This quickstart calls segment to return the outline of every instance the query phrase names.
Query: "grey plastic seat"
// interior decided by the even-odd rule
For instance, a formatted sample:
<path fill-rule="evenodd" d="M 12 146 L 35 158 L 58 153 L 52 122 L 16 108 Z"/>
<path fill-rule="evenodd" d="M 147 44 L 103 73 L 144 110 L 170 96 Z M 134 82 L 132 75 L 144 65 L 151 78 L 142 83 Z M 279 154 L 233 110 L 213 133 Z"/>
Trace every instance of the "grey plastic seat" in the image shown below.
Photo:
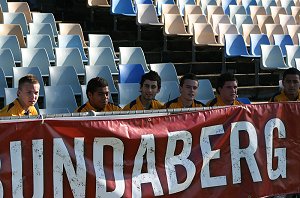
<path fill-rule="evenodd" d="M 23 34 L 23 36 L 27 35 L 29 32 L 26 19 L 24 13 L 20 12 L 12 13 L 8 12 L 4 12 L 3 15 L 3 20 L 4 24 L 19 24 L 21 26 Z"/>
<path fill-rule="evenodd" d="M 75 68 L 77 75 L 84 75 L 85 73 L 85 71 L 84 66 L 82 61 L 80 52 L 79 52 L 78 48 L 55 48 L 56 60 L 56 65 L 59 66 L 72 66 Z"/>
<path fill-rule="evenodd" d="M 111 35 L 105 34 L 88 34 L 89 42 L 89 47 L 107 47 L 111 48 L 112 51 L 115 59 L 119 59 L 118 58 L 115 52 L 112 40 L 110 36 Z"/>
<path fill-rule="evenodd" d="M 51 108 L 67 108 L 68 110 L 69 111 L 65 113 L 72 112 L 74 112 L 77 107 L 76 99 L 75 98 L 74 93 L 70 85 L 61 85 L 57 86 L 45 86 L 45 94 L 44 101 L 45 107 L 46 109 Z"/>
<path fill-rule="evenodd" d="M 155 99 L 163 103 L 165 103 L 176 98 L 180 96 L 179 87 L 178 83 L 175 81 L 162 81 L 161 83 L 161 87 L 160 92 L 156 95 Z"/>
<path fill-rule="evenodd" d="M 73 66 L 63 66 L 55 67 L 55 66 L 49 68 L 50 75 L 49 78 L 49 82 L 50 86 L 66 85 L 70 85 L 75 95 L 81 95 L 81 88 L 80 83 L 75 70 Z"/>
<path fill-rule="evenodd" d="M 18 88 L 18 83 L 19 79 L 28 74 L 32 74 L 36 77 L 39 82 L 40 86 L 40 90 L 39 94 L 40 96 L 44 96 L 45 95 L 44 86 L 44 82 L 40 71 L 38 67 L 14 67 L 13 70 L 13 86 L 14 88 Z"/>
<path fill-rule="evenodd" d="M 85 67 L 86 73 L 85 80 L 86 78 L 86 84 L 87 84 L 89 80 L 93 78 L 98 76 L 103 78 L 107 80 L 110 93 L 117 94 L 118 92 L 114 84 L 114 83 L 111 72 L 109 67 L 105 65 L 93 65 L 95 66 L 90 65 L 92 66 L 87 66 Z"/>
<path fill-rule="evenodd" d="M 45 34 L 49 36 L 51 40 L 53 48 L 57 46 L 54 35 L 53 30 L 51 24 L 47 23 L 29 23 L 29 26 L 30 34 Z"/>
<path fill-rule="evenodd" d="M 13 55 L 14 61 L 16 62 L 20 62 L 21 60 L 21 52 L 19 43 L 17 37 L 14 35 L 3 35 L 1 36 L 0 37 L 0 49 L 4 49 L 6 48 L 10 49 Z"/>
<path fill-rule="evenodd" d="M 262 51 L 260 68 L 263 70 L 279 70 L 286 69 L 290 68 L 285 64 L 283 57 L 282 52 L 279 46 L 277 45 L 261 45 L 261 51 Z"/>
<path fill-rule="evenodd" d="M 122 108 L 132 101 L 136 99 L 140 94 L 139 89 L 140 91 L 140 84 L 138 83 L 118 83 L 118 92 L 119 92 L 118 96 L 119 106 Z"/>
<path fill-rule="evenodd" d="M 46 13 L 32 12 L 32 16 L 34 24 L 35 23 L 49 23 L 52 27 L 52 29 L 55 37 L 56 35 L 57 37 L 58 33 L 57 28 L 55 20 L 53 13 Z"/>
<path fill-rule="evenodd" d="M 6 78 L 12 78 L 13 76 L 13 67 L 15 67 L 16 66 L 14 60 L 13 55 L 10 49 L 4 48 L 5 49 L 0 49 L 0 67 L 3 71 Z"/>
<path fill-rule="evenodd" d="M 174 81 L 178 83 L 179 83 L 176 70 L 174 64 L 172 63 L 158 63 L 154 64 L 150 64 L 150 66 L 151 70 L 156 71 L 159 75 L 161 77 L 161 81 Z"/>
<path fill-rule="evenodd" d="M 298 45 L 288 45 L 284 46 L 286 47 L 286 53 L 287 51 L 286 60 L 286 64 L 290 67 L 296 67 L 296 64 L 295 59 L 299 59 L 300 57 L 300 46 Z"/>
<path fill-rule="evenodd" d="M 46 51 L 50 62 L 55 62 L 55 58 L 54 51 L 51 39 L 49 35 L 45 34 L 28 34 L 27 37 L 27 48 L 44 48 Z"/>
<path fill-rule="evenodd" d="M 9 104 L 15 100 L 17 96 L 17 92 L 18 88 L 4 88 L 4 105 L 8 105 Z"/>
<path fill-rule="evenodd" d="M 89 65 L 105 65 L 109 66 L 112 75 L 118 75 L 118 70 L 114 59 L 113 52 L 110 47 L 90 47 L 88 48 L 89 60 Z"/>
<path fill-rule="evenodd" d="M 205 104 L 210 100 L 214 98 L 215 97 L 214 93 L 213 88 L 209 79 L 201 79 L 199 80 L 198 81 L 198 91 L 196 96 L 195 99 L 204 103 Z"/>
<path fill-rule="evenodd" d="M 49 70 L 50 64 L 48 56 L 46 50 L 43 48 L 23 48 L 21 49 L 22 59 L 22 67 L 37 67 L 39 68 L 42 75 L 43 76 L 49 76 Z"/>
<path fill-rule="evenodd" d="M 119 47 L 120 57 L 120 64 L 142 64 L 144 71 L 147 72 L 149 71 L 144 54 L 144 53 L 141 47 Z"/>
<path fill-rule="evenodd" d="M 7 88 L 8 87 L 7 84 L 6 78 L 2 69 L 0 67 L 0 98 L 4 98 L 5 97 L 4 88 Z"/>

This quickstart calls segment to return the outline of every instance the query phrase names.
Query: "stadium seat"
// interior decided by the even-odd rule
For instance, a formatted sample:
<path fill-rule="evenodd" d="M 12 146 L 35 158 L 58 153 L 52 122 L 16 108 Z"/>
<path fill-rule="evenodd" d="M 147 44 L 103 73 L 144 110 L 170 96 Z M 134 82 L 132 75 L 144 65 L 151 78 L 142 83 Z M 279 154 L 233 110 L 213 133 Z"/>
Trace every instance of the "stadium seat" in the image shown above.
<path fill-rule="evenodd" d="M 295 4 L 293 0 L 284 0 L 280 1 L 282 7 L 285 8 L 288 15 L 291 15 L 292 13 L 291 7 L 294 6 L 295 6 Z"/>
<path fill-rule="evenodd" d="M 107 47 L 89 47 L 88 50 L 89 57 L 89 61 L 88 64 L 93 66 L 94 65 L 106 65 L 109 67 L 112 74 L 113 75 L 118 75 L 118 71 L 113 55 L 111 48 Z"/>
<path fill-rule="evenodd" d="M 278 34 L 284 34 L 284 31 L 281 25 L 279 24 L 266 24 L 266 33 L 269 39 L 271 44 L 275 44 L 274 43 L 273 35 Z"/>
<path fill-rule="evenodd" d="M 136 7 L 136 22 L 138 29 L 138 40 L 142 40 L 141 39 L 142 26 L 147 27 L 152 27 L 156 26 L 159 28 L 161 28 L 163 24 L 159 22 L 157 14 L 155 8 L 153 4 L 137 4 Z"/>
<path fill-rule="evenodd" d="M 230 19 L 230 21 L 234 24 L 236 24 L 236 16 L 234 15 L 239 14 L 246 14 L 246 10 L 245 10 L 244 6 L 240 5 L 229 5 L 229 9 L 230 15 L 229 13 Z"/>
<path fill-rule="evenodd" d="M 175 4 L 174 0 L 158 0 L 157 2 L 156 0 L 156 5 L 157 15 L 160 16 L 162 15 L 162 5 L 165 4 L 173 4 L 174 5 Z"/>
<path fill-rule="evenodd" d="M 224 44 L 224 35 L 227 34 L 238 34 L 238 32 L 236 26 L 233 24 L 219 24 L 219 30 L 218 43 L 223 44 Z"/>
<path fill-rule="evenodd" d="M 119 64 L 119 83 L 140 83 L 142 75 L 146 73 L 145 72 L 141 64 Z"/>
<path fill-rule="evenodd" d="M 14 88 L 18 88 L 18 83 L 19 79 L 28 74 L 32 74 L 36 77 L 39 82 L 40 86 L 40 91 L 39 95 L 42 96 L 46 95 L 45 94 L 44 87 L 44 82 L 40 71 L 38 67 L 14 67 L 13 70 L 13 86 Z"/>
<path fill-rule="evenodd" d="M 144 53 L 141 47 L 119 47 L 119 52 L 120 64 L 140 64 L 142 65 L 145 72 L 148 72 L 149 70 L 147 66 L 146 60 L 144 54 Z"/>
<path fill-rule="evenodd" d="M 1 71 L 2 69 L 6 78 L 12 78 L 13 76 L 13 67 L 15 67 L 16 66 L 14 60 L 13 55 L 10 49 L 6 48 L 2 49 L 0 49 L 0 65 Z"/>
<path fill-rule="evenodd" d="M 76 72 L 73 66 L 55 66 L 49 68 L 50 75 L 49 78 L 49 85 L 51 86 L 66 85 L 70 85 L 75 95 L 81 95 L 81 89 L 78 77 L 77 76 Z"/>
<path fill-rule="evenodd" d="M 195 95 L 195 99 L 204 103 L 205 104 L 210 100 L 214 98 L 215 97 L 214 93 L 213 88 L 209 79 L 202 79 L 198 80 L 198 91 L 196 97 Z"/>
<path fill-rule="evenodd" d="M 261 57 L 261 61 L 260 68 L 263 70 L 279 70 L 288 69 L 289 67 L 285 64 L 281 50 L 279 46 L 277 45 L 261 45 L 261 50 L 262 54 Z"/>
<path fill-rule="evenodd" d="M 45 86 L 45 94 L 44 101 L 45 107 L 46 109 L 51 108 L 67 108 L 68 110 L 69 111 L 64 113 L 73 112 L 74 112 L 77 107 L 77 105 L 75 97 L 72 89 L 70 85 L 61 85 L 59 86 Z"/>
<path fill-rule="evenodd" d="M 200 4 L 202 9 L 202 13 L 206 15 L 207 16 L 208 15 L 207 10 L 207 6 L 210 5 L 217 5 L 217 1 L 215 0 L 200 0 Z"/>
<path fill-rule="evenodd" d="M 109 67 L 105 65 L 93 65 L 95 66 L 90 65 L 85 67 L 86 73 L 85 80 L 85 84 L 87 85 L 89 80 L 93 78 L 98 76 L 104 78 L 108 82 L 108 86 L 110 91 L 110 93 L 115 94 L 119 93 L 118 92 L 114 84 L 114 83 L 111 72 Z"/>
<path fill-rule="evenodd" d="M 298 45 L 286 45 L 286 49 L 287 53 L 286 58 L 286 64 L 290 67 L 296 67 L 296 64 L 295 59 L 299 59 L 300 57 L 300 46 Z"/>
<path fill-rule="evenodd" d="M 300 6 L 291 6 L 292 17 L 293 15 L 294 17 L 297 25 L 298 24 L 300 23 L 300 17 L 299 19 L 300 13 Z"/>
<path fill-rule="evenodd" d="M 20 12 L 24 13 L 25 17 L 26 17 L 27 23 L 32 23 L 31 11 L 30 10 L 29 6 L 27 2 L 8 2 L 8 12 L 15 13 Z"/>
<path fill-rule="evenodd" d="M 237 100 L 244 104 L 251 104 L 251 100 L 250 102 L 249 98 L 245 97 L 238 97 Z"/>
<path fill-rule="evenodd" d="M 159 93 L 157 93 L 155 99 L 161 102 L 161 103 L 165 103 L 174 99 L 180 96 L 179 87 L 178 83 L 175 81 L 162 81 L 161 84 L 161 88 Z"/>
<path fill-rule="evenodd" d="M 44 48 L 46 51 L 50 62 L 55 62 L 55 58 L 54 51 L 51 39 L 49 35 L 45 34 L 28 34 L 27 37 L 27 48 Z"/>
<path fill-rule="evenodd" d="M 88 0 L 87 3 L 89 7 L 110 7 L 110 5 L 107 0 Z"/>
<path fill-rule="evenodd" d="M 195 23 L 207 23 L 207 20 L 205 15 L 199 14 L 189 14 L 188 17 L 188 32 L 189 34 L 193 34 L 193 28 Z"/>
<path fill-rule="evenodd" d="M 48 35 L 50 37 L 52 44 L 53 47 L 57 47 L 57 42 L 56 44 L 55 38 L 52 27 L 49 23 L 29 23 L 29 25 L 30 35 L 43 34 Z"/>
<path fill-rule="evenodd" d="M 156 63 L 154 64 L 150 64 L 150 66 L 151 70 L 156 71 L 159 75 L 161 77 L 161 81 L 174 81 L 178 83 L 179 83 L 176 70 L 174 64 L 172 63 Z"/>
<path fill-rule="evenodd" d="M 275 0 L 262 0 L 262 5 L 265 9 L 266 10 L 266 14 L 269 15 L 271 14 L 270 7 L 273 6 L 277 6 L 277 4 Z"/>
<path fill-rule="evenodd" d="M 23 35 L 23 33 L 20 25 L 16 24 L 0 24 L 0 36 L 2 36 L 13 35 L 17 37 L 18 43 L 20 48 L 26 47 L 25 42 Z M 21 61 L 16 58 L 18 57 L 15 57 L 15 61 Z M 14 52 L 13 53 L 15 56 Z"/>
<path fill-rule="evenodd" d="M 81 40 L 82 44 L 83 47 L 87 47 L 87 45 L 86 45 L 82 29 L 80 24 L 76 23 L 59 23 L 59 34 L 62 35 L 79 35 Z"/>
<path fill-rule="evenodd" d="M 298 33 L 300 33 L 300 25 L 287 25 L 288 34 L 290 35 L 293 41 L 294 45 L 299 45 Z"/>
<path fill-rule="evenodd" d="M 6 78 L 4 73 L 1 67 L 0 69 L 0 98 L 4 98 L 5 97 L 4 88 L 8 88 Z"/>
<path fill-rule="evenodd" d="M 266 34 L 267 32 L 266 33 L 266 29 L 265 25 L 268 24 L 274 24 L 274 21 L 271 15 L 257 15 L 258 25 L 262 33 Z"/>
<path fill-rule="evenodd" d="M 285 9 L 282 7 L 275 6 L 271 6 L 270 9 L 272 18 L 273 18 L 275 24 L 280 24 L 279 17 L 280 14 L 286 15 L 287 14 Z"/>
<path fill-rule="evenodd" d="M 26 19 L 24 14 L 20 12 L 15 13 L 5 12 L 3 14 L 3 23 L 6 24 L 18 24 L 20 25 L 22 30 L 23 36 L 26 36 L 29 32 Z"/>
<path fill-rule="evenodd" d="M 133 4 L 134 3 L 130 0 L 111 0 L 111 13 L 115 15 L 119 15 L 132 16 L 136 16 L 135 10 Z"/>
<path fill-rule="evenodd" d="M 118 60 L 118 58 L 115 52 L 112 40 L 110 36 L 111 35 L 105 34 L 88 34 L 89 42 L 89 47 L 107 47 L 111 48 L 111 49 L 113 53 L 115 61 L 116 60 Z"/>
<path fill-rule="evenodd" d="M 242 3 L 242 4 L 244 7 L 246 11 L 246 14 L 249 15 L 250 15 L 250 6 L 256 6 L 257 4 L 256 0 L 243 0 Z"/>
<path fill-rule="evenodd" d="M 214 24 L 213 23 L 212 15 L 216 14 L 220 15 L 224 15 L 224 11 L 222 7 L 221 6 L 213 5 L 208 5 L 207 8 L 207 20 L 210 24 Z M 227 15 L 228 17 L 229 19 L 229 15 Z"/>
<path fill-rule="evenodd" d="M 160 22 L 165 23 L 165 15 L 168 14 L 176 14 L 180 15 L 180 12 L 178 7 L 177 4 L 163 4 L 162 7 L 162 12 Z"/>
<path fill-rule="evenodd" d="M 242 34 L 243 34 L 243 31 L 242 24 L 253 24 L 253 23 L 252 19 L 250 15 L 240 14 L 236 14 L 235 17 L 236 23 L 235 23 L 239 33 Z"/>
<path fill-rule="evenodd" d="M 2 12 L 8 12 L 8 4 L 7 0 L 0 0 L 0 7 L 1 5 Z"/>
<path fill-rule="evenodd" d="M 50 64 L 48 56 L 46 50 L 43 48 L 22 48 L 21 51 L 22 56 L 22 60 L 21 63 L 22 67 L 37 67 L 39 68 L 42 75 L 46 77 L 49 76 L 49 70 Z"/>
<path fill-rule="evenodd" d="M 242 24 L 243 34 L 244 39 L 247 45 L 251 44 L 250 43 L 250 35 L 253 34 L 261 34 L 261 32 L 259 26 L 256 24 Z"/>
<path fill-rule="evenodd" d="M 262 52 L 261 54 L 261 49 L 260 45 L 270 45 L 270 42 L 267 35 L 265 34 L 251 34 L 250 37 L 250 54 L 257 56 L 261 56 Z"/>
<path fill-rule="evenodd" d="M 118 98 L 119 106 L 122 108 L 132 101 L 136 99 L 140 94 L 140 84 L 138 83 L 118 83 L 118 93 L 119 91 Z"/>
<path fill-rule="evenodd" d="M 81 55 L 82 60 L 85 62 L 89 61 L 88 60 L 87 56 L 85 55 L 84 46 L 82 45 L 82 41 L 79 35 L 75 34 L 71 35 L 58 35 L 58 48 L 77 48 L 79 51 Z"/>
<path fill-rule="evenodd" d="M 72 66 L 75 68 L 77 75 L 82 76 L 84 76 L 85 72 L 83 63 L 80 52 L 79 52 L 78 48 L 55 48 L 56 60 L 56 65 L 59 66 Z"/>
<path fill-rule="evenodd" d="M 264 7 L 262 6 L 250 6 L 250 14 L 254 24 L 257 24 L 258 23 L 257 16 L 258 15 L 266 15 L 266 11 Z"/>
<path fill-rule="evenodd" d="M 283 56 L 285 57 L 287 53 L 286 49 L 286 45 L 293 45 L 293 42 L 290 36 L 291 35 L 283 34 L 274 34 L 273 37 L 274 41 L 274 45 L 278 45 L 281 49 Z"/>
<path fill-rule="evenodd" d="M 293 16 L 291 15 L 284 15 L 280 14 L 279 17 L 280 24 L 282 25 L 283 29 L 285 34 L 288 34 L 287 25 L 296 25 L 296 22 Z"/>
<path fill-rule="evenodd" d="M 228 15 L 222 14 L 213 14 L 212 17 L 212 25 L 214 32 L 215 35 L 219 35 L 219 25 L 222 24 L 231 24 L 230 20 Z"/>
<path fill-rule="evenodd" d="M 180 12 L 181 16 L 184 16 L 185 14 L 185 5 L 195 5 L 195 0 L 177 0 L 178 5 Z"/>
<path fill-rule="evenodd" d="M 7 35 L 5 36 L 0 36 L 0 49 L 4 49 L 6 48 L 10 49 L 13 55 L 14 61 L 20 63 L 21 59 L 21 52 L 20 48 L 19 43 L 16 36 L 14 35 Z"/>
<path fill-rule="evenodd" d="M 187 24 L 188 24 L 188 15 L 192 14 L 201 15 L 202 15 L 202 11 L 200 6 L 198 5 L 187 4 L 185 5 L 184 18 L 184 23 Z M 205 16 L 204 14 L 203 16 Z"/>
<path fill-rule="evenodd" d="M 58 34 L 56 23 L 53 13 L 46 13 L 34 12 L 32 13 L 33 23 L 49 23 L 51 25 L 53 32 L 54 36 L 57 36 Z"/>
<path fill-rule="evenodd" d="M 230 15 L 230 11 L 228 10 L 230 10 L 229 6 L 232 5 L 237 5 L 236 0 L 221 0 L 221 4 L 225 14 L 229 16 Z"/>

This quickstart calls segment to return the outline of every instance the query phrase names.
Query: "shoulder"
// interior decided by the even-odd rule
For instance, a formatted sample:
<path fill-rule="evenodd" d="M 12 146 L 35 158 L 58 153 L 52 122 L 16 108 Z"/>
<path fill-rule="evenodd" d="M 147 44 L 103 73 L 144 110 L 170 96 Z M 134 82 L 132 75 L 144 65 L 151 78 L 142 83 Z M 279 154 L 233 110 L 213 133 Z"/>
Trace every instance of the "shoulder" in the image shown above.
<path fill-rule="evenodd" d="M 86 103 L 76 109 L 75 112 L 85 112 L 84 109 L 86 107 Z"/>
<path fill-rule="evenodd" d="M 280 91 L 276 93 L 271 97 L 270 102 L 277 102 L 278 101 L 278 97 L 282 94 Z"/>
<path fill-rule="evenodd" d="M 215 98 L 211 100 L 205 105 L 208 106 L 215 106 L 217 102 L 217 98 Z"/>
<path fill-rule="evenodd" d="M 194 104 L 195 103 L 197 107 L 202 107 L 200 106 L 205 107 L 207 106 L 203 103 L 197 100 L 194 100 Z"/>
<path fill-rule="evenodd" d="M 172 100 L 164 104 L 166 105 L 163 105 L 167 108 L 168 108 L 172 105 L 170 104 L 177 103 L 178 102 L 178 98 L 176 98 Z"/>

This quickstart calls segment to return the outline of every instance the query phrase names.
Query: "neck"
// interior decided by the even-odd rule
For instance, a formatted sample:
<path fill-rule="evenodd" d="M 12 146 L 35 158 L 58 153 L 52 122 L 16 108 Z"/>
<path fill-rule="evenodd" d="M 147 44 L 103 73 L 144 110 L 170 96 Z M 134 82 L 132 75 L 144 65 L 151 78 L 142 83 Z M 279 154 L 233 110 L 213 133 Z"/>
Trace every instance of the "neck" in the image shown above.
<path fill-rule="evenodd" d="M 234 102 L 234 100 L 224 100 L 224 99 L 220 97 L 225 105 L 232 105 Z"/>
<path fill-rule="evenodd" d="M 140 97 L 140 100 L 144 108 L 147 109 L 150 107 L 151 103 L 152 100 L 148 100 L 144 99 L 141 95 Z"/>
<path fill-rule="evenodd" d="M 291 101 L 297 101 L 298 97 L 298 94 L 286 94 L 286 95 L 290 102 Z"/>
<path fill-rule="evenodd" d="M 192 107 L 191 106 L 193 102 L 193 100 L 186 100 L 180 96 L 180 98 L 178 99 L 180 99 L 182 103 L 184 108 L 188 107 Z"/>

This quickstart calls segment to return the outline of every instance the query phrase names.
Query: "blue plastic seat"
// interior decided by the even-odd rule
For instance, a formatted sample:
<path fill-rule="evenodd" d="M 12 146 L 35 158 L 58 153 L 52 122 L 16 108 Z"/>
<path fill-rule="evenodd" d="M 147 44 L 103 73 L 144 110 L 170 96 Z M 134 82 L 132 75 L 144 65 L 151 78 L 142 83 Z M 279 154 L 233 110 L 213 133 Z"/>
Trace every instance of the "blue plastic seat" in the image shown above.
<path fill-rule="evenodd" d="M 265 34 L 250 34 L 250 54 L 252 55 L 261 56 L 262 52 L 261 54 L 261 49 L 260 45 L 264 44 L 265 45 L 270 45 L 270 42 L 267 35 Z"/>
<path fill-rule="evenodd" d="M 126 105 L 137 98 L 140 94 L 140 83 L 118 83 L 118 91 L 119 89 L 118 100 L 119 106 L 123 108 Z"/>
<path fill-rule="evenodd" d="M 236 99 L 244 104 L 251 104 L 251 100 L 250 102 L 249 98 L 245 97 L 239 97 Z"/>
<path fill-rule="evenodd" d="M 165 103 L 170 101 L 180 96 L 179 87 L 178 83 L 175 81 L 164 81 L 162 82 L 161 83 L 161 87 L 160 92 L 156 95 L 155 99 L 163 103 Z"/>
<path fill-rule="evenodd" d="M 119 83 L 140 83 L 142 75 L 146 73 L 145 72 L 141 64 L 120 64 L 119 67 Z"/>
<path fill-rule="evenodd" d="M 0 0 L 0 5 L 2 9 L 2 12 L 8 12 L 8 5 L 7 0 Z"/>
<path fill-rule="evenodd" d="M 230 5 L 237 5 L 236 0 L 222 0 L 222 7 L 224 11 L 225 14 L 229 16 L 230 15 L 229 6 Z"/>
<path fill-rule="evenodd" d="M 245 42 L 243 36 L 240 34 L 225 34 L 225 47 L 224 45 L 225 51 L 225 56 L 226 58 L 231 57 L 245 56 L 249 56 Z"/>
<path fill-rule="evenodd" d="M 274 41 L 274 45 L 276 45 L 280 46 L 283 56 L 285 57 L 287 53 L 286 49 L 286 45 L 294 45 L 292 39 L 290 35 L 286 34 L 274 34 L 273 37 Z"/>
<path fill-rule="evenodd" d="M 136 15 L 132 0 L 111 0 L 111 13 L 115 15 L 121 15 L 132 16 L 136 16 Z"/>
<path fill-rule="evenodd" d="M 210 100 L 214 98 L 215 97 L 212 85 L 209 79 L 202 79 L 198 80 L 198 91 L 196 96 L 195 99 L 204 103 L 205 104 Z"/>

